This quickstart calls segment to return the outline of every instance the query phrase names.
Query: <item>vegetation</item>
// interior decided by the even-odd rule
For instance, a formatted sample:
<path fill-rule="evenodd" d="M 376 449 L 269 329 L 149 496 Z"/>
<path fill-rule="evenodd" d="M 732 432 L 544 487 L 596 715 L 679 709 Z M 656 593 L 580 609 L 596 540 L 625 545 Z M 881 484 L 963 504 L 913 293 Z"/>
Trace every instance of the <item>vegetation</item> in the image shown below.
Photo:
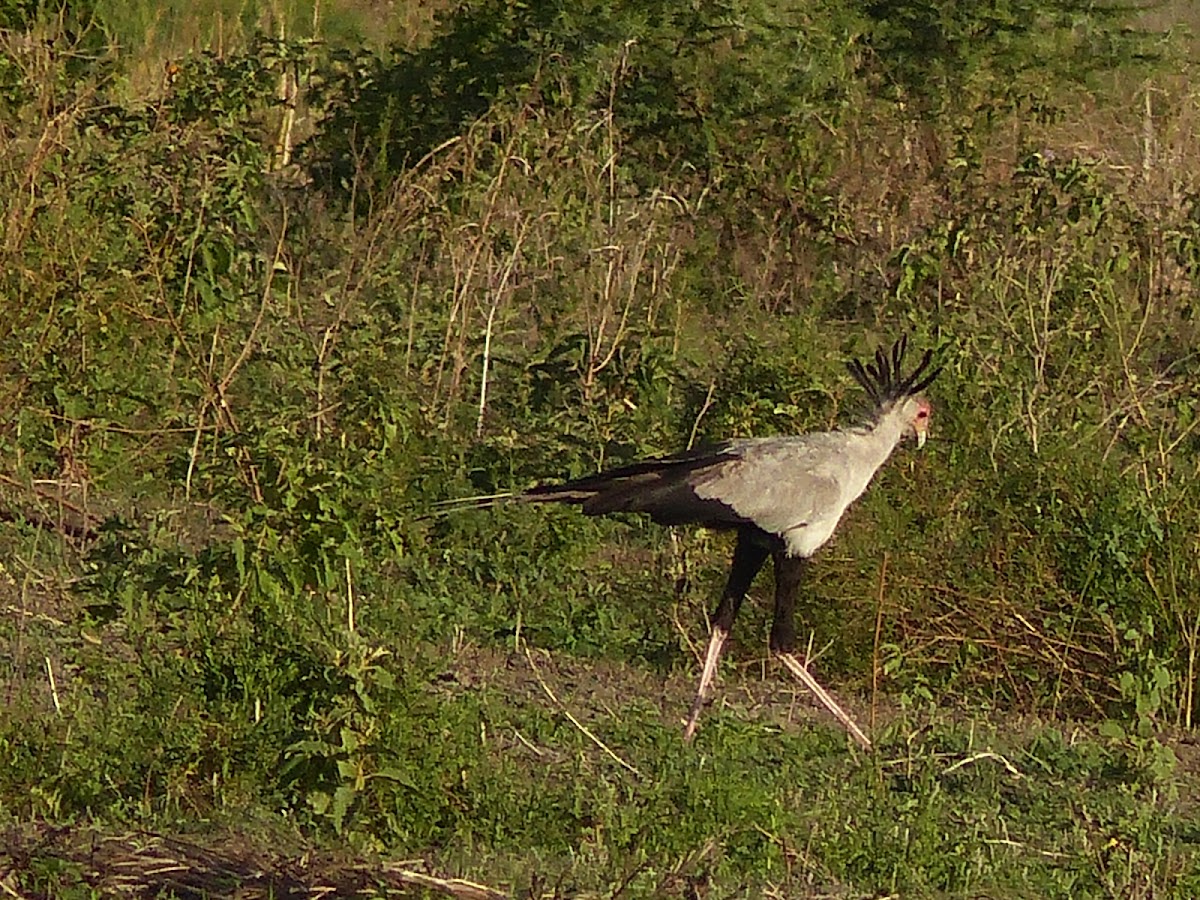
<path fill-rule="evenodd" d="M 318 890 L 531 896 L 824 896 L 1193 897 L 1200 891 L 1195 725 L 1200 644 L 1200 357 L 1197 353 L 1200 223 L 1186 46 L 1153 23 L 1063 2 L 499 2 L 404 6 L 386 26 L 363 4 L 235 10 L 237 25 L 212 35 L 197 10 L 169 14 L 96 3 L 1 3 L 0 470 L 0 885 L 13 896 L 92 896 L 136 887 L 156 896 L 225 896 L 251 886 L 276 895 Z M 940 354 L 934 438 L 921 454 L 900 453 L 811 571 L 814 666 L 872 726 L 878 752 L 863 756 L 765 661 L 765 605 L 749 603 L 694 747 L 679 741 L 701 641 L 731 548 L 723 536 L 523 507 L 425 516 L 444 500 L 511 489 L 721 437 L 806 430 L 851 420 L 860 402 L 841 364 L 904 331 Z"/>

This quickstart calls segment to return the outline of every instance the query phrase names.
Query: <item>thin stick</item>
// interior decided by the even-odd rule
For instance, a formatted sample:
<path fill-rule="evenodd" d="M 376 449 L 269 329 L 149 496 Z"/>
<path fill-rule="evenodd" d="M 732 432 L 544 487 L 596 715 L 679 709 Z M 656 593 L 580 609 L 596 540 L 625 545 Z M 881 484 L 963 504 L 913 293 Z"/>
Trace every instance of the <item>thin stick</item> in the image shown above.
<path fill-rule="evenodd" d="M 985 759 L 993 760 L 999 763 L 1012 775 L 1017 778 L 1023 777 L 1022 773 L 1006 758 L 992 751 L 983 751 L 962 759 L 945 769 L 943 774 L 949 774 L 959 769 Z"/>
<path fill-rule="evenodd" d="M 476 428 L 476 436 L 481 437 L 483 433 L 487 404 L 489 371 L 491 366 L 491 351 L 495 319 L 506 292 L 525 238 L 531 226 L 529 220 L 524 220 L 519 230 L 507 262 L 502 272 L 500 284 L 492 291 L 492 301 L 487 311 L 483 352 L 481 364 L 481 377 Z"/>
<path fill-rule="evenodd" d="M 680 620 L 676 604 L 672 609 L 671 616 L 672 623 L 683 642 L 687 645 L 687 649 L 698 664 L 702 662 L 701 656 L 697 646 L 688 633 L 686 628 Z"/>
<path fill-rule="evenodd" d="M 872 685 L 871 706 L 869 724 L 871 730 L 875 730 L 876 720 L 879 676 L 880 670 L 879 658 L 883 613 L 885 583 L 888 561 L 888 554 L 886 550 L 883 555 L 879 578 L 879 583 L 877 595 L 877 605 L 873 647 Z"/>
<path fill-rule="evenodd" d="M 486 319 L 484 343 L 482 354 L 480 384 L 477 419 L 475 432 L 477 438 L 482 437 L 486 414 L 488 383 L 494 322 L 500 299 L 496 298 L 489 308 Z"/>
<path fill-rule="evenodd" d="M 192 481 L 198 457 L 202 436 L 205 430 L 204 418 L 207 410 L 208 400 L 206 399 L 201 402 L 197 415 L 197 422 L 188 461 L 185 478 L 185 500 L 191 500 Z"/>
<path fill-rule="evenodd" d="M 550 699 L 576 728 L 594 743 L 605 753 L 624 768 L 640 779 L 642 774 L 633 766 L 620 757 L 576 718 L 557 697 L 543 678 L 539 669 L 533 658 L 527 645 L 524 646 L 524 652 L 539 684 Z"/>
<path fill-rule="evenodd" d="M 695 419 L 690 433 L 686 449 L 691 450 L 693 447 L 701 421 L 710 408 L 713 400 L 715 390 L 716 382 L 712 380 L 708 389 L 707 394 L 702 406 Z"/>
<path fill-rule="evenodd" d="M 47 654 L 44 658 L 52 699 L 57 713 L 60 717 L 62 713 L 60 700 L 55 677 L 50 657 Z"/>
<path fill-rule="evenodd" d="M 816 697 L 827 710 L 839 721 L 854 740 L 865 750 L 872 750 L 872 744 L 865 734 L 853 720 L 808 671 L 806 667 L 791 653 L 778 653 L 779 657 L 784 664 Z"/>
<path fill-rule="evenodd" d="M 355 631 L 355 606 L 351 564 L 348 556 L 345 561 L 347 592 L 347 613 L 348 629 L 351 634 Z"/>
<path fill-rule="evenodd" d="M 482 884 L 458 878 L 442 878 L 411 869 L 398 867 L 393 865 L 385 865 L 382 870 L 395 876 L 404 884 L 412 884 L 439 891 L 459 900 L 504 900 L 508 894 Z"/>
<path fill-rule="evenodd" d="M 1148 80 L 1145 85 L 1143 100 L 1142 147 L 1142 180 L 1148 182 L 1151 177 L 1154 164 L 1154 129 L 1152 95 L 1152 88 Z"/>
<path fill-rule="evenodd" d="M 516 729 L 514 727 L 513 731 L 518 740 L 539 758 L 546 756 L 545 752 L 540 749 L 533 744 Z"/>

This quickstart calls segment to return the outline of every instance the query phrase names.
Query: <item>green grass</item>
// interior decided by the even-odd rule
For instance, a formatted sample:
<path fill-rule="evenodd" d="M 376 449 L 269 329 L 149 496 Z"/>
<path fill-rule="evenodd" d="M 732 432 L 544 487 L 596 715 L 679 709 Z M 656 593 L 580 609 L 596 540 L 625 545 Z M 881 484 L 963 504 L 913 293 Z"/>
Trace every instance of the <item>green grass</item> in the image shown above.
<path fill-rule="evenodd" d="M 945 32 L 933 58 L 860 6 L 745 2 L 729 12 L 629 4 L 472 4 L 432 29 L 429 6 L 403 6 L 384 24 L 369 5 L 305 6 L 260 6 L 96 6 L 98 23 L 48 16 L 0 35 L 0 98 L 8 138 L 0 152 L 0 692 L 0 885 L 19 896 L 104 896 L 131 884 L 154 896 L 429 891 L 471 896 L 455 876 L 522 897 L 1195 897 L 1199 878 L 1194 733 L 1200 640 L 1200 458 L 1195 311 L 1200 241 L 1191 180 L 1196 103 L 1185 60 L 1103 18 L 1061 24 L 1047 7 L 1033 30 L 996 30 L 974 6 L 912 8 Z M 799 616 L 819 675 L 871 730 L 876 752 L 864 754 L 768 659 L 769 576 L 746 603 L 695 744 L 680 735 L 731 548 L 729 537 L 522 506 L 424 516 L 443 500 L 502 491 L 723 437 L 798 432 L 853 421 L 862 403 L 842 363 L 904 333 L 939 356 L 933 437 L 923 452 L 899 451 L 812 566 Z M 1050 71 L 1040 45 L 1052 39 L 1067 48 Z M 295 79 L 295 109 L 277 101 L 281 80 Z M 403 27 L 410 53 L 380 51 Z"/>
<path fill-rule="evenodd" d="M 354 688 L 323 711 L 310 740 L 323 746 L 292 750 L 301 772 L 285 764 L 283 779 L 311 779 L 308 805 L 292 813 L 324 820 L 358 852 L 422 846 L 440 874 L 460 874 L 538 897 L 553 884 L 571 895 L 622 887 L 629 896 L 686 896 L 691 889 L 729 897 L 772 890 L 788 896 L 901 894 L 905 896 L 972 895 L 1061 897 L 1186 896 L 1196 888 L 1196 833 L 1188 799 L 1197 788 L 1194 752 L 1180 762 L 1169 746 L 1152 739 L 1108 739 L 1077 725 L 947 713 L 889 710 L 874 755 L 861 755 L 788 684 L 744 675 L 726 682 L 693 747 L 681 745 L 678 727 L 691 679 L 677 674 L 664 682 L 638 668 L 544 652 L 485 652 L 464 644 L 457 649 L 419 647 L 405 659 L 381 657 L 398 680 L 358 680 L 355 661 L 340 672 Z M 8 810 L 20 820 L 62 819 L 65 803 L 98 802 L 104 792 L 146 793 L 121 816 L 128 824 L 181 830 L 201 846 L 229 830 L 244 833 L 253 849 L 277 812 L 254 787 L 268 777 L 245 749 L 269 743 L 278 697 L 264 696 L 266 718 L 253 726 L 248 702 L 241 736 L 203 721 L 193 688 L 173 701 L 164 734 L 145 734 L 161 683 L 143 675 L 138 720 L 110 722 L 110 741 L 125 749 L 126 773 L 107 767 L 105 786 L 86 761 L 112 758 L 112 749 L 68 736 L 63 719 L 43 721 L 36 730 L 56 750 L 24 765 L 55 773 L 25 809 Z M 44 883 L 64 848 L 52 840 L 30 849 L 17 883 L 29 891 Z M 323 778 L 354 786 L 343 814 L 315 785 Z M 328 662 L 323 685 L 336 682 Z"/>

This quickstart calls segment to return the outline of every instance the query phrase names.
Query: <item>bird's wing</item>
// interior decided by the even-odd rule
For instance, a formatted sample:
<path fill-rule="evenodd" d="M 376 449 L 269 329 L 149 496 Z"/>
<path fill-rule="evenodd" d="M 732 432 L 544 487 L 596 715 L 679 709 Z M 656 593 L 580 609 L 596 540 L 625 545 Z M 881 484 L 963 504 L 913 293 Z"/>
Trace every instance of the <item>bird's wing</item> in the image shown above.
<path fill-rule="evenodd" d="M 673 525 L 691 523 L 720 528 L 749 524 L 722 504 L 697 496 L 691 485 L 704 481 L 738 459 L 738 444 L 730 443 L 692 450 L 671 456 L 646 460 L 557 485 L 540 485 L 520 495 L 518 499 L 528 502 L 562 502 L 580 505 L 584 513 L 593 516 L 621 512 L 637 512 L 649 514 L 659 524 Z"/>
<path fill-rule="evenodd" d="M 844 495 L 840 466 L 824 433 L 797 437 L 771 438 L 742 442 L 737 458 L 718 468 L 699 473 L 691 488 L 701 500 L 723 504 L 738 518 L 752 523 L 762 530 L 782 537 L 797 529 L 813 528 L 822 533 L 821 544 L 829 536 L 845 508 Z"/>

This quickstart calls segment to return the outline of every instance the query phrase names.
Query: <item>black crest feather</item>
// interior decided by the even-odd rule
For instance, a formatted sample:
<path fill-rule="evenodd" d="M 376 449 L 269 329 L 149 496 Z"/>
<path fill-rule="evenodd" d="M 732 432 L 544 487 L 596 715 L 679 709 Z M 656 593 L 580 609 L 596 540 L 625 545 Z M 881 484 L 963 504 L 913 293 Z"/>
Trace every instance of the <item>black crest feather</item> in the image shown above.
<path fill-rule="evenodd" d="M 902 366 L 907 346 L 907 335 L 903 335 L 893 344 L 890 355 L 881 348 L 877 349 L 874 360 L 865 364 L 858 360 L 847 361 L 847 368 L 877 406 L 919 393 L 929 386 L 941 371 L 940 367 L 928 370 L 933 357 L 932 350 L 926 350 L 918 364 L 908 376 L 901 376 Z"/>

